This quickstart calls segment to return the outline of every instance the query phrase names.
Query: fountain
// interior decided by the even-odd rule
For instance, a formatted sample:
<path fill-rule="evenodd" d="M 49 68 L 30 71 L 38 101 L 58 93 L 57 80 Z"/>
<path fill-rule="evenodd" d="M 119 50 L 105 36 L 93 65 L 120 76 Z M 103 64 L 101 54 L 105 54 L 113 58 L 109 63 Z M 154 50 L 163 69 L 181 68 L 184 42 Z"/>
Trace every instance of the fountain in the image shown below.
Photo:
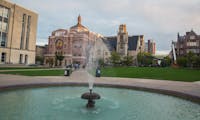
<path fill-rule="evenodd" d="M 90 89 L 90 92 L 85 92 L 87 93 L 82 94 L 81 98 L 84 99 L 88 100 L 88 103 L 86 105 L 87 108 L 93 108 L 95 105 L 95 101 L 93 100 L 98 99 L 100 99 L 100 95 L 97 93 L 92 92 L 92 89 Z"/>
<path fill-rule="evenodd" d="M 81 97 L 82 99 L 86 99 L 88 101 L 86 105 L 87 108 L 94 108 L 95 106 L 95 101 L 96 99 L 100 99 L 100 95 L 97 93 L 93 92 L 94 77 L 91 75 L 90 75 L 89 71 L 91 71 L 95 69 L 96 67 L 97 69 L 98 63 L 96 62 L 94 62 L 95 55 L 94 50 L 95 52 L 95 48 L 93 44 L 91 43 L 90 45 L 89 43 L 86 49 L 86 59 L 87 57 L 86 64 L 87 62 L 86 67 L 86 71 L 88 80 L 89 88 L 89 92 L 83 93 Z"/>

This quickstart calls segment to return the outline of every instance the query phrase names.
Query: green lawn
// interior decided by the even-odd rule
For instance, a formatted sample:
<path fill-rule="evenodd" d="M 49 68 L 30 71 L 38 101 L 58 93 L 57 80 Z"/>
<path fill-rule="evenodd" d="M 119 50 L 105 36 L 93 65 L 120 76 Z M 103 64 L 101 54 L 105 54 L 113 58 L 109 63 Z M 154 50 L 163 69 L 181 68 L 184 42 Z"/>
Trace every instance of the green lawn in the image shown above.
<path fill-rule="evenodd" d="M 167 80 L 182 81 L 186 81 L 191 82 L 196 81 L 200 81 L 200 70 L 184 69 L 165 68 L 160 68 L 142 67 L 116 67 L 114 68 L 102 68 L 102 76 L 107 77 L 117 77 L 134 78 L 141 78 L 156 79 Z"/>
<path fill-rule="evenodd" d="M 0 74 L 11 74 L 18 75 L 33 76 L 63 76 L 64 74 L 64 70 L 33 70 L 29 71 L 14 71 L 0 72 Z"/>
<path fill-rule="evenodd" d="M 192 82 L 195 81 L 200 81 L 200 70 L 185 69 L 181 68 L 182 69 L 166 68 L 160 68 L 142 67 L 111 67 L 109 68 L 103 68 L 101 69 L 102 73 L 102 77 L 115 77 L 134 78 L 139 78 L 156 79 L 165 80 L 184 81 Z M 64 70 L 34 70 L 34 69 L 32 70 L 14 71 L 0 72 L 0 74 L 12 74 L 30 76 L 63 76 L 64 74 Z M 95 71 L 90 71 L 91 73 L 95 73 Z"/>

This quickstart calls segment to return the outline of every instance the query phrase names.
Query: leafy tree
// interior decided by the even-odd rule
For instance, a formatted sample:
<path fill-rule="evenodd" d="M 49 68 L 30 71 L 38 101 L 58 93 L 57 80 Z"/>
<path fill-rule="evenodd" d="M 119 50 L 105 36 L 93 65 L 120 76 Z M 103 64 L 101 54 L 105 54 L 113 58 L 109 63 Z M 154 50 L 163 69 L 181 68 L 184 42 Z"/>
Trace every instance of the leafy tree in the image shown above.
<path fill-rule="evenodd" d="M 161 63 L 161 66 L 166 67 L 166 66 L 170 66 L 171 64 L 171 59 L 167 56 L 165 57 L 164 58 Z"/>
<path fill-rule="evenodd" d="M 187 66 L 192 67 L 193 67 L 193 63 L 192 65 L 193 61 L 192 58 L 194 57 L 194 53 L 190 51 L 189 50 L 189 54 L 188 52 L 186 56 L 187 62 Z"/>
<path fill-rule="evenodd" d="M 121 57 L 120 56 L 118 53 L 113 51 L 111 54 L 110 60 L 113 65 L 118 65 L 120 62 Z"/>
<path fill-rule="evenodd" d="M 186 67 L 187 67 L 187 58 L 185 57 L 179 57 L 178 59 L 177 57 L 177 62 L 179 66 Z"/>
<path fill-rule="evenodd" d="M 53 58 L 48 58 L 46 61 L 47 64 L 49 64 L 49 67 L 53 67 L 53 62 L 54 64 Z"/>
<path fill-rule="evenodd" d="M 194 57 L 193 55 L 191 59 L 192 61 L 192 66 L 195 67 L 199 68 L 200 66 L 200 56 L 194 55 Z"/>
<path fill-rule="evenodd" d="M 133 56 L 130 56 L 128 55 L 124 57 L 123 60 L 123 64 L 129 66 L 132 64 L 133 64 Z"/>
<path fill-rule="evenodd" d="M 59 60 L 59 66 L 61 66 L 62 62 L 62 61 L 64 58 L 63 54 L 61 53 L 63 52 L 57 52 L 55 53 L 56 61 L 56 66 L 57 64 L 57 60 Z"/>
<path fill-rule="evenodd" d="M 144 53 L 139 53 L 137 56 L 137 60 L 140 66 L 141 65 L 148 66 L 152 64 L 153 60 L 153 56 L 149 53 L 146 53 L 142 52 Z"/>

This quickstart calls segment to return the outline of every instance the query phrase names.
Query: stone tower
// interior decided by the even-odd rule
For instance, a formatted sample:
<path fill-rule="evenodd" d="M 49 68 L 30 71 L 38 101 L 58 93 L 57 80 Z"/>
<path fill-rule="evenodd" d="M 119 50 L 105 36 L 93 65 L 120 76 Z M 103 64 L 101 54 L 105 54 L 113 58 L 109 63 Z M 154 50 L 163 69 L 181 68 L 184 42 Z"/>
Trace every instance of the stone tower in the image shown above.
<path fill-rule="evenodd" d="M 119 29 L 117 37 L 117 53 L 118 53 L 122 56 L 126 56 L 128 52 L 128 33 L 126 29 L 126 25 L 124 24 L 123 24 L 119 26 Z"/>

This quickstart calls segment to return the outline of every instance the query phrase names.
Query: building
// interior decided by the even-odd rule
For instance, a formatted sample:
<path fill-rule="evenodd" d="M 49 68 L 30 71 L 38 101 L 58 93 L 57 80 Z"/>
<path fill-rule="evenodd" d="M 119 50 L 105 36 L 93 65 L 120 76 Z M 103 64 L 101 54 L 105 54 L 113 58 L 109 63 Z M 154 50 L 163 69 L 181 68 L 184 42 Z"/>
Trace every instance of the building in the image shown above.
<path fill-rule="evenodd" d="M 117 36 L 117 53 L 118 53 L 122 56 L 126 56 L 128 53 L 128 33 L 126 29 L 126 25 L 124 24 L 123 24 L 119 26 L 119 30 Z"/>
<path fill-rule="evenodd" d="M 80 14 L 78 17 L 77 24 L 71 27 L 70 28 L 69 30 L 65 29 L 59 29 L 52 32 L 51 36 L 49 36 L 48 43 L 48 47 L 47 54 L 45 54 L 45 64 L 48 64 L 48 60 L 51 59 L 53 60 L 54 66 L 56 66 L 56 63 L 59 62 L 56 58 L 57 53 L 58 54 L 64 56 L 64 58 L 62 61 L 61 66 L 65 66 L 71 64 L 78 63 L 76 64 L 84 65 L 86 64 L 89 57 L 93 59 L 95 59 L 95 52 L 99 51 L 99 49 L 93 47 L 95 46 L 100 47 L 100 44 L 99 46 L 95 45 L 96 41 L 101 39 L 102 36 L 99 34 L 95 33 L 91 31 L 86 27 L 82 25 L 82 22 Z M 103 50 L 101 51 L 100 49 L 100 52 L 103 52 Z"/>
<path fill-rule="evenodd" d="M 6 63 L 13 64 L 31 64 L 35 63 L 35 48 L 36 40 L 37 26 L 38 16 L 35 12 L 31 11 L 13 3 L 4 0 L 0 0 L 0 64 L 8 64 Z"/>
<path fill-rule="evenodd" d="M 145 44 L 145 52 L 149 53 L 153 55 L 155 55 L 156 51 L 156 45 L 154 41 L 152 40 L 148 40 Z"/>
<path fill-rule="evenodd" d="M 46 45 L 42 46 L 36 45 L 36 56 L 35 63 L 38 64 L 43 64 L 44 62 L 44 55 L 46 54 L 48 46 Z"/>
<path fill-rule="evenodd" d="M 108 47 L 110 51 L 115 51 L 121 55 L 121 56 L 125 56 L 129 55 L 134 57 L 134 61 L 136 58 L 138 53 L 140 52 L 144 52 L 145 48 L 144 37 L 144 35 L 141 35 L 129 36 L 127 30 L 126 31 L 126 26 L 127 25 L 123 24 L 119 26 L 119 30 L 117 36 L 107 37 L 106 38 L 106 44 L 108 44 Z"/>
<path fill-rule="evenodd" d="M 200 35 L 197 35 L 192 29 L 190 32 L 186 32 L 186 34 L 182 36 L 180 36 L 179 32 L 177 36 L 177 41 L 175 45 L 176 53 L 177 56 L 185 56 L 187 53 L 192 52 L 197 55 L 200 56 Z"/>
<path fill-rule="evenodd" d="M 43 57 L 44 57 L 45 53 L 46 54 L 48 47 L 48 45 L 40 46 L 41 45 L 36 45 L 36 56 Z"/>

